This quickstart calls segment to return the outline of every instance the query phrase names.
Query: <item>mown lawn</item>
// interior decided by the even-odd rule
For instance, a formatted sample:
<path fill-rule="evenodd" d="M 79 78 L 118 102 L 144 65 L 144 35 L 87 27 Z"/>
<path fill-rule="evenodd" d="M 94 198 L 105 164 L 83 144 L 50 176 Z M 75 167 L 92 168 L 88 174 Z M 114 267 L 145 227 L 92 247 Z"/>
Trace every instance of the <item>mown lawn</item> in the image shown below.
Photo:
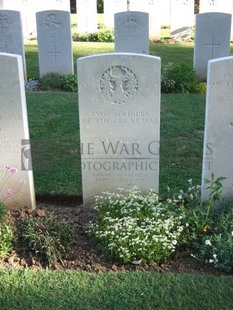
<path fill-rule="evenodd" d="M 65 271 L 38 271 L 24 270 L 18 271 L 6 270 L 0 272 L 1 279 L 0 284 L 0 310 L 27 310 L 31 309 L 36 310 L 64 310 L 68 309 L 73 310 L 98 310 L 111 309 L 124 310 L 128 309 L 133 310 L 139 309 L 152 310 L 156 309 L 163 310 L 198 310 L 202 309 L 215 310 L 231 310 L 233 307 L 233 277 L 218 277 L 197 275 L 179 274 L 158 274 L 138 272 L 94 274 L 85 272 Z"/>

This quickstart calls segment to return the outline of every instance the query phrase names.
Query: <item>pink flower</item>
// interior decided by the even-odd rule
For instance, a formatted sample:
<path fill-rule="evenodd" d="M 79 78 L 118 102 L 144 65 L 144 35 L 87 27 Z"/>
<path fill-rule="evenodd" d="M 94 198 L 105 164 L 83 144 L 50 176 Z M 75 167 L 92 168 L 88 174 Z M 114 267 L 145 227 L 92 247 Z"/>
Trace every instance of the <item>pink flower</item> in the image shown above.
<path fill-rule="evenodd" d="M 16 174 L 18 171 L 18 169 L 16 168 L 12 168 L 11 171 L 12 174 Z"/>
<path fill-rule="evenodd" d="M 7 193 L 7 194 L 9 197 L 13 195 L 13 193 L 14 193 L 12 188 L 8 188 Z"/>
<path fill-rule="evenodd" d="M 5 165 L 5 169 L 7 170 L 11 170 L 12 169 L 10 165 Z"/>

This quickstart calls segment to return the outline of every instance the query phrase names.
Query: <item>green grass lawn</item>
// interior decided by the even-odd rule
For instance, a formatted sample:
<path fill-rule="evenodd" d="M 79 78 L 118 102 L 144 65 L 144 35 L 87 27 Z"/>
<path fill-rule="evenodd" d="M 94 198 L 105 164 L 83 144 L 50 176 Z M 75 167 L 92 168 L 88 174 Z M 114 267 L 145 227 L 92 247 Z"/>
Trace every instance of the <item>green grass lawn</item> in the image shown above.
<path fill-rule="evenodd" d="M 86 272 L 40 271 L 21 270 L 21 271 L 6 270 L 0 272 L 1 279 L 0 284 L 0 310 L 11 310 L 15 309 L 20 310 L 59 310 L 98 310 L 110 309 L 123 310 L 136 310 L 138 309 L 153 310 L 157 309 L 162 310 L 198 310 L 202 309 L 215 310 L 231 310 L 233 307 L 233 277 L 226 277 L 199 276 L 183 274 L 157 274 L 140 272 L 91 274 Z"/>
<path fill-rule="evenodd" d="M 80 155 L 79 144 L 78 102 L 76 93 L 51 92 L 27 92 L 27 98 L 31 139 L 36 193 L 38 194 L 81 195 Z M 202 143 L 203 138 L 205 95 L 193 95 L 175 94 L 167 95 L 163 94 L 161 104 L 161 133 L 160 178 L 160 193 L 164 192 L 169 185 L 174 190 L 185 186 L 188 179 L 192 178 L 200 185 L 201 173 Z M 163 65 L 169 62 L 176 64 L 192 64 L 193 50 L 193 45 L 165 44 L 150 44 L 150 54 L 161 57 Z M 73 42 L 75 73 L 77 59 L 84 56 L 114 51 L 114 43 L 95 43 Z M 36 42 L 27 42 L 26 49 L 26 56 L 28 72 L 28 78 L 39 78 L 37 47 Z"/>
<path fill-rule="evenodd" d="M 80 151 L 79 144 L 79 133 L 78 114 L 77 93 L 49 92 L 27 92 L 27 99 L 34 171 L 35 185 L 37 194 L 58 194 L 81 195 Z M 160 164 L 160 192 L 163 193 L 168 186 L 174 189 L 180 189 L 186 185 L 188 179 L 193 178 L 195 183 L 200 184 L 201 176 L 202 148 L 203 139 L 204 121 L 205 95 L 181 94 L 163 94 L 161 102 L 161 141 Z"/>
<path fill-rule="evenodd" d="M 137 272 L 95 274 L 82 272 L 48 271 L 16 270 L 10 269 L 0 271 L 0 310 L 72 309 L 76 310 L 101 309 L 157 309 L 161 310 L 184 309 L 190 310 L 194 309 L 223 310 L 233 309 L 233 276 L 213 276 L 178 274 L 161 274 Z M 53 92 L 27 92 L 27 101 L 36 193 L 36 195 L 81 195 L 80 151 L 79 144 L 78 103 L 77 93 Z M 186 184 L 188 179 L 193 178 L 194 182 L 200 184 L 204 122 L 205 95 L 183 94 L 162 94 L 161 105 L 161 140 L 160 163 L 160 194 L 164 193 L 168 185 L 173 190 L 183 188 Z M 193 46 L 153 44 L 149 47 L 151 54 L 160 56 L 163 64 L 170 62 L 192 64 Z M 82 56 L 113 51 L 114 45 L 106 43 L 74 43 L 74 60 Z M 28 42 L 26 46 L 26 58 L 29 78 L 38 78 L 39 72 L 38 68 L 37 49 L 35 42 Z"/>

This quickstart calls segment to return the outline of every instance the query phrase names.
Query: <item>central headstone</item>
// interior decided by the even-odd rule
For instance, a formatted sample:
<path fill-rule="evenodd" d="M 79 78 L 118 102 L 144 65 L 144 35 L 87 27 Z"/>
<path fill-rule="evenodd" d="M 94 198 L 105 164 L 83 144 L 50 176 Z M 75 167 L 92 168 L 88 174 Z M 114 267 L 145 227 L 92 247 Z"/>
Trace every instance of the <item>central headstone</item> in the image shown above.
<path fill-rule="evenodd" d="M 38 49 L 39 63 L 40 75 L 41 77 L 48 73 L 73 74 L 73 64 L 72 43 L 71 34 L 70 17 L 70 13 L 65 11 L 53 10 L 49 10 L 36 13 L 37 26 L 38 42 Z"/>
<path fill-rule="evenodd" d="M 160 58 L 135 54 L 114 53 L 85 57 L 78 60 L 79 106 L 81 143 L 82 177 L 83 194 L 84 204 L 94 203 L 95 196 L 105 191 L 116 191 L 119 187 L 127 189 L 137 186 L 140 190 L 145 191 L 152 189 L 158 191 L 159 185 L 160 104 Z"/>
<path fill-rule="evenodd" d="M 207 89 L 206 108 L 205 131 L 204 142 L 203 168 L 202 177 L 202 200 L 206 201 L 210 192 L 205 188 L 209 185 L 204 180 L 211 180 L 212 173 L 214 173 L 216 178 L 219 177 L 225 177 L 222 190 L 223 197 L 227 199 L 233 199 L 233 104 L 232 100 L 233 96 L 233 57 L 227 57 L 208 61 L 208 68 Z"/>
<path fill-rule="evenodd" d="M 134 53 L 149 54 L 149 14 L 144 12 L 135 12 L 131 11 L 129 12 L 124 12 L 116 13 L 114 17 L 115 25 L 114 29 L 115 31 L 115 52 L 129 52 Z"/>
<path fill-rule="evenodd" d="M 35 197 L 31 164 L 30 145 L 28 126 L 26 103 L 24 84 L 23 69 L 21 56 L 3 53 L 0 53 L 0 201 L 9 209 L 35 209 Z"/>

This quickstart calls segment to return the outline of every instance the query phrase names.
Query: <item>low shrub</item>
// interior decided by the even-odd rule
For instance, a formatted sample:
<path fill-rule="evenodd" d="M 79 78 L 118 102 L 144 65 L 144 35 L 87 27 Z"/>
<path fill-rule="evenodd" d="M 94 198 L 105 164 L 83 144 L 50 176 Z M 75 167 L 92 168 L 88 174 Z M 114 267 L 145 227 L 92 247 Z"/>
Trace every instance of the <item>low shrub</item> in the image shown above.
<path fill-rule="evenodd" d="M 98 42 L 100 42 L 113 43 L 115 39 L 114 36 L 114 30 L 112 29 L 106 28 L 102 28 L 97 32 L 98 36 Z"/>
<path fill-rule="evenodd" d="M 162 67 L 161 74 L 161 91 L 165 93 L 177 92 L 182 93 L 202 93 L 206 90 L 205 89 L 201 83 L 200 85 L 200 81 L 192 67 L 188 65 L 184 64 L 175 65 L 171 62 L 166 65 L 166 66 Z"/>
<path fill-rule="evenodd" d="M 72 74 L 67 74 L 62 76 L 61 77 L 61 89 L 69 92 L 77 92 L 78 89 L 77 84 L 77 76 Z"/>
<path fill-rule="evenodd" d="M 110 43 L 114 42 L 114 31 L 115 30 L 103 27 L 98 30 L 98 31 L 91 33 L 73 33 L 72 38 L 73 41 L 93 42 L 101 42 Z"/>
<path fill-rule="evenodd" d="M 64 75 L 56 73 L 48 73 L 40 79 L 40 89 L 48 91 L 49 90 L 60 90 L 72 92 L 77 92 L 77 76 L 73 74 L 68 74 Z"/>
<path fill-rule="evenodd" d="M 24 247 L 30 251 L 32 251 L 37 258 L 42 262 L 49 265 L 56 263 L 58 261 L 62 261 L 62 256 L 72 249 L 72 243 L 74 236 L 74 231 L 71 226 L 67 221 L 60 219 L 51 213 L 49 213 L 42 217 L 34 213 L 29 218 L 23 219 L 19 222 L 18 227 L 18 234 L 19 240 Z"/>
<path fill-rule="evenodd" d="M 226 211 L 221 214 L 216 224 L 216 228 L 212 235 L 204 237 L 199 244 L 196 253 L 197 258 L 204 262 L 212 264 L 217 268 L 219 268 L 227 272 L 233 272 L 233 208 L 231 204 Z"/>
<path fill-rule="evenodd" d="M 46 91 L 54 89 L 61 89 L 62 85 L 61 74 L 57 73 L 50 72 L 52 73 L 48 73 L 41 78 L 40 78 L 39 82 L 41 91 L 42 90 L 44 90 Z"/>
<path fill-rule="evenodd" d="M 13 184 L 12 179 L 10 183 L 12 187 L 9 187 L 8 183 L 10 179 L 14 178 L 15 174 L 18 172 L 17 168 L 11 167 L 10 165 L 6 165 L 3 171 L 0 171 L 0 258 L 7 256 L 10 252 L 12 248 L 12 244 L 14 236 L 14 233 L 12 225 L 9 222 L 7 218 L 7 211 L 4 204 L 14 195 L 17 195 L 21 188 L 25 184 L 25 180 L 16 181 L 14 185 Z"/>
<path fill-rule="evenodd" d="M 168 259 L 174 251 L 183 250 L 199 258 L 201 252 L 204 256 L 209 255 L 209 251 L 206 255 L 200 245 L 203 241 L 212 236 L 211 242 L 216 246 L 221 244 L 222 248 L 218 255 L 222 258 L 221 267 L 226 268 L 224 264 L 229 267 L 232 255 L 233 243 L 233 212 L 225 214 L 223 212 L 224 208 L 219 208 L 218 202 L 222 199 L 221 192 L 223 177 L 216 178 L 213 174 L 211 180 L 206 181 L 209 197 L 206 203 L 201 203 L 200 186 L 192 184 L 192 179 L 189 180 L 187 189 L 183 190 L 171 197 L 165 197 L 161 200 L 153 190 L 143 194 L 135 188 L 128 190 L 121 190 L 115 193 L 106 192 L 102 195 L 96 197 L 96 206 L 97 216 L 95 222 L 90 223 L 90 232 L 95 239 L 102 245 L 104 252 L 109 258 L 127 263 L 142 263 L 159 262 Z M 217 228 L 221 233 L 221 237 L 216 235 Z M 211 253 L 212 257 L 216 253 Z"/>
<path fill-rule="evenodd" d="M 154 192 L 150 191 L 145 195 L 135 188 L 128 190 L 122 190 L 116 193 L 111 193 L 107 192 L 100 196 L 96 197 L 96 201 L 97 219 L 95 223 L 91 223 L 90 231 L 97 241 L 102 244 L 105 254 L 111 258 L 127 263 L 143 263 L 156 262 L 167 259 L 175 251 L 178 240 L 183 228 L 180 215 L 171 214 L 158 199 L 158 195 Z"/>

